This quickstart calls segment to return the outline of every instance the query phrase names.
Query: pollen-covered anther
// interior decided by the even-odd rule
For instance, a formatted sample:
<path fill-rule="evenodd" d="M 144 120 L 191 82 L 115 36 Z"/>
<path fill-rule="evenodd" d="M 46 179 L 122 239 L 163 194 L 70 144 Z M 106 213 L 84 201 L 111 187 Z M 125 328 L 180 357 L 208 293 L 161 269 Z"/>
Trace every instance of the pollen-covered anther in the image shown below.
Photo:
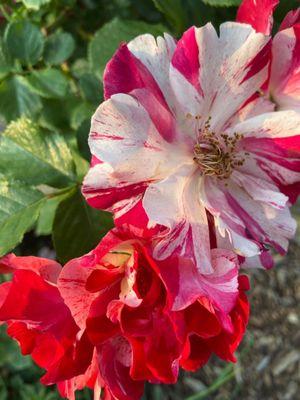
<path fill-rule="evenodd" d="M 220 180 L 229 178 L 234 168 L 244 165 L 245 159 L 237 156 L 236 151 L 236 145 L 239 140 L 243 138 L 243 135 L 236 133 L 232 136 L 225 134 L 221 134 L 219 140 L 215 133 L 209 130 L 209 122 L 207 122 L 200 135 L 200 139 L 194 147 L 194 160 L 199 166 L 203 175 L 211 176 L 215 176 Z"/>

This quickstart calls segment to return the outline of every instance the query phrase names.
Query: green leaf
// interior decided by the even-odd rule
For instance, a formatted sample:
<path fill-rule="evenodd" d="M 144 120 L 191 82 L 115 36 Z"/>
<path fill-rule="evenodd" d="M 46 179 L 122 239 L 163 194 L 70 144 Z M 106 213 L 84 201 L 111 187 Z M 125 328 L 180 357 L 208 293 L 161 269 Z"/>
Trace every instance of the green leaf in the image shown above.
<path fill-rule="evenodd" d="M 43 108 L 40 115 L 39 124 L 44 127 L 51 130 L 56 130 L 62 132 L 69 132 L 71 128 L 70 127 L 71 116 L 75 108 L 79 105 L 81 100 L 79 98 L 70 94 L 63 99 L 42 99 Z"/>
<path fill-rule="evenodd" d="M 202 0 L 205 4 L 216 7 L 226 7 L 235 6 L 239 6 L 242 0 Z"/>
<path fill-rule="evenodd" d="M 63 136 L 52 132 L 44 131 L 30 120 L 25 117 L 11 123 L 6 129 L 0 137 L 0 170 L 8 178 L 17 179 L 25 183 L 32 185 L 48 185 L 56 187 L 64 187 L 76 181 L 75 168 L 70 150 Z"/>
<path fill-rule="evenodd" d="M 187 16 L 181 0 L 153 0 L 156 7 L 162 14 L 164 14 L 171 27 L 173 27 L 176 33 L 182 33 L 187 23 Z"/>
<path fill-rule="evenodd" d="M 3 324 L 0 328 L 0 342 L 3 346 L 0 346 L 0 363 L 1 369 L 10 369 L 14 371 L 20 371 L 31 366 L 32 362 L 29 355 L 24 357 L 21 353 L 18 345 L 16 341 L 12 340 L 7 334 L 5 330 Z"/>
<path fill-rule="evenodd" d="M 17 118 L 23 115 L 34 115 L 40 110 L 42 106 L 39 97 L 34 93 L 30 89 L 25 78 L 20 76 L 16 76 L 4 81 L 0 85 L 0 112 L 5 118 L 7 122 Z"/>
<path fill-rule="evenodd" d="M 24 20 L 17 22 L 13 22 L 8 25 L 6 29 L 4 38 L 8 50 L 13 57 L 19 60 L 23 63 L 27 65 L 33 65 L 37 63 L 41 56 L 43 51 L 44 43 L 44 38 L 38 27 L 28 21 Z"/>
<path fill-rule="evenodd" d="M 88 56 L 91 70 L 101 79 L 106 64 L 115 52 L 122 41 L 128 42 L 137 36 L 144 33 L 150 33 L 156 36 L 164 33 L 167 29 L 159 24 L 153 25 L 140 21 L 136 21 L 122 20 L 115 18 L 100 28 L 90 43 L 88 50 Z"/>
<path fill-rule="evenodd" d="M 36 226 L 36 231 L 35 229 L 37 235 L 50 235 L 52 232 L 53 224 L 56 211 L 58 206 L 63 200 L 69 196 L 69 191 L 64 191 L 61 193 L 59 192 L 46 200 L 41 209 Z M 73 190 L 71 187 L 69 190 Z"/>
<path fill-rule="evenodd" d="M 95 75 L 90 73 L 86 73 L 81 76 L 79 80 L 79 84 L 81 91 L 82 95 L 85 99 L 93 104 L 97 105 L 101 104 L 100 103 L 103 99 L 103 89 L 101 81 Z"/>
<path fill-rule="evenodd" d="M 64 97 L 67 93 L 68 87 L 69 85 L 68 80 L 64 74 L 60 71 L 55 69 L 46 69 L 44 70 L 34 71 L 27 77 L 27 81 L 31 89 L 35 92 L 42 97 L 49 98 L 55 98 Z"/>
<path fill-rule="evenodd" d="M 39 212 L 45 199 L 43 194 L 37 190 L 20 182 L 14 181 L 8 181 L 1 177 L 0 182 L 0 257 L 15 247 L 18 243 L 22 241 L 25 232 L 30 229 L 36 220 L 39 214 Z"/>
<path fill-rule="evenodd" d="M 91 208 L 87 203 L 79 190 L 75 190 L 70 197 L 60 203 L 56 213 L 53 228 L 53 238 L 54 244 L 59 260 L 64 263 L 73 258 L 81 256 L 88 252 L 96 246 L 102 237 L 113 226 L 111 214 L 99 211 Z"/>
<path fill-rule="evenodd" d="M 51 0 L 22 0 L 22 1 L 26 8 L 35 10 L 39 10 L 41 6 L 46 5 L 44 4 L 49 4 Z"/>
<path fill-rule="evenodd" d="M 12 71 L 14 67 L 12 58 L 11 57 L 7 50 L 2 38 L 0 38 L 0 79 L 3 79 L 8 73 Z"/>
<path fill-rule="evenodd" d="M 44 52 L 44 59 L 47 64 L 54 65 L 58 65 L 62 63 L 68 59 L 72 54 L 75 48 L 75 42 L 71 34 L 66 32 L 57 32 L 48 37 L 46 40 Z"/>

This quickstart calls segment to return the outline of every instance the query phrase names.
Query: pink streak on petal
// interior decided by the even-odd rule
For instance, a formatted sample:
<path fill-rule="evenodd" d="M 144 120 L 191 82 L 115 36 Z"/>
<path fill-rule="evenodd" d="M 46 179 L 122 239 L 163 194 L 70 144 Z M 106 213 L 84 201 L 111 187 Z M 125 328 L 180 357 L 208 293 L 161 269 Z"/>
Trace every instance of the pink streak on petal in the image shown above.
<path fill-rule="evenodd" d="M 241 207 L 237 201 L 231 194 L 227 192 L 226 195 L 228 203 L 231 207 L 236 213 L 239 218 L 245 223 L 247 229 L 252 237 L 259 242 L 267 242 L 273 245 L 276 250 L 281 254 L 285 254 L 286 250 L 277 243 L 272 240 L 272 238 L 266 236 L 266 232 L 263 229 L 253 217 L 248 214 L 246 210 Z"/>
<path fill-rule="evenodd" d="M 270 62 L 271 52 L 271 39 L 250 62 L 246 67 L 245 69 L 249 69 L 242 82 L 241 83 L 245 82 L 246 81 L 257 74 L 260 71 Z"/>
<path fill-rule="evenodd" d="M 146 109 L 151 119 L 157 130 L 166 141 L 171 142 L 175 140 L 176 134 L 176 122 L 173 115 L 170 110 L 170 109 L 165 107 L 162 103 L 158 101 L 156 96 L 152 92 L 147 89 L 136 89 L 131 92 L 132 96 L 137 99 L 142 106 Z"/>
<path fill-rule="evenodd" d="M 172 59 L 172 64 L 198 91 L 200 94 L 202 91 L 200 86 L 199 77 L 200 66 L 199 61 L 199 53 L 195 35 L 195 27 L 192 27 L 183 34 L 182 38 L 178 41 L 177 46 Z"/>
<path fill-rule="evenodd" d="M 99 209 L 108 209 L 116 203 L 123 200 L 133 198 L 131 197 L 137 196 L 145 191 L 149 183 L 148 182 L 132 183 L 133 184 L 123 182 L 123 184 L 119 183 L 117 187 L 109 187 L 103 188 L 97 187 L 95 188 L 85 185 L 82 190 L 83 194 L 86 198 L 87 202 L 93 207 Z"/>

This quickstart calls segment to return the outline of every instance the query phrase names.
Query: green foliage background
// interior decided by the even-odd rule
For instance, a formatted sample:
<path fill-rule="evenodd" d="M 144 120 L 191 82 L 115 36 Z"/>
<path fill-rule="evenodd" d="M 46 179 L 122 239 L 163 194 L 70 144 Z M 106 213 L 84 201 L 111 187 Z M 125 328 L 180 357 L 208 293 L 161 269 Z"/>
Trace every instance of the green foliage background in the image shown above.
<path fill-rule="evenodd" d="M 58 259 L 63 263 L 90 250 L 113 224 L 110 214 L 91 209 L 82 198 L 80 191 L 81 181 L 87 170 L 90 157 L 87 140 L 91 115 L 102 100 L 102 74 L 106 63 L 122 41 L 127 41 L 139 34 L 148 32 L 157 35 L 168 32 L 177 37 L 188 27 L 194 24 L 199 26 L 209 21 L 218 26 L 222 21 L 234 20 L 239 0 L 11 0 L 0 0 L 0 131 L 0 224 L 0 256 L 14 249 L 22 240 L 26 231 L 33 231 L 36 237 L 51 237 Z M 16 344 L 7 339 L 2 328 L 0 340 L 0 400 L 53 400 L 59 398 L 55 391 L 41 386 L 38 382 L 41 372 L 26 358 L 20 356 Z M 297 0 L 283 0 L 276 13 L 275 30 L 287 11 L 299 4 Z M 148 389 L 145 399 L 163 399 L 161 389 Z M 77 397 L 83 399 L 91 399 L 88 391 Z"/>

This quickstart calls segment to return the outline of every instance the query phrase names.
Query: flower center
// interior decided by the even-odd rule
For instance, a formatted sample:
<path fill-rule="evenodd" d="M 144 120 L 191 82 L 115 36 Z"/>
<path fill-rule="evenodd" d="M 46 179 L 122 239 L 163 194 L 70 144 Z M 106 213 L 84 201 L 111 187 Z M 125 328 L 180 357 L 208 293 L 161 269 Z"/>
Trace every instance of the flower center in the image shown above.
<path fill-rule="evenodd" d="M 203 175 L 214 176 L 221 180 L 229 178 L 234 168 L 243 165 L 245 161 L 245 159 L 238 156 L 236 152 L 236 145 L 239 140 L 243 138 L 244 135 L 236 133 L 232 136 L 225 134 L 216 135 L 210 128 L 210 117 L 205 124 L 204 128 L 199 130 L 198 142 L 194 145 L 194 160 L 199 166 Z"/>

